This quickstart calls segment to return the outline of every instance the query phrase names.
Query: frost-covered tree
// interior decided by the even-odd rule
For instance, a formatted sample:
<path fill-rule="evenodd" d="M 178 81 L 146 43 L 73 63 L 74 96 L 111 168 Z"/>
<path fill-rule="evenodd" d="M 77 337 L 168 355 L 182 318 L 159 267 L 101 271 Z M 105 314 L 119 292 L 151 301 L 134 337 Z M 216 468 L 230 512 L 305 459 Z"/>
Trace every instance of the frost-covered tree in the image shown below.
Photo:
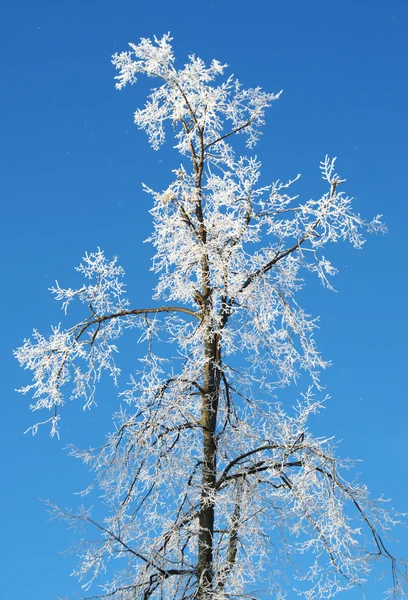
<path fill-rule="evenodd" d="M 84 303 L 84 319 L 68 329 L 57 326 L 48 340 L 37 332 L 15 353 L 22 366 L 33 371 L 33 381 L 21 390 L 34 396 L 33 410 L 48 409 L 51 435 L 57 434 L 65 388 L 71 398 L 81 398 L 87 408 L 94 405 L 97 385 L 105 372 L 118 384 L 117 341 L 122 335 L 137 335 L 147 350 L 129 384 L 122 389 L 113 428 L 102 447 L 83 450 L 72 448 L 72 454 L 88 464 L 97 476 L 88 490 L 99 488 L 108 512 L 100 521 L 84 508 L 74 512 L 53 509 L 59 517 L 93 527 L 92 541 L 82 547 L 77 575 L 89 586 L 101 585 L 92 597 L 126 600 L 139 598 L 188 599 L 254 598 L 264 593 L 281 600 L 291 588 L 309 600 L 327 598 L 366 581 L 372 562 L 381 557 L 389 562 L 392 578 L 388 594 L 404 598 L 405 569 L 385 544 L 386 535 L 399 518 L 370 497 L 366 487 L 343 477 L 351 462 L 337 459 L 332 439 L 315 438 L 308 429 L 308 418 L 322 407 L 324 400 L 318 375 L 326 365 L 314 342 L 315 322 L 296 301 L 304 282 L 302 273 L 313 272 L 327 288 L 336 270 L 323 253 L 330 242 L 345 241 L 360 249 L 366 231 L 383 231 L 379 215 L 369 223 L 353 211 L 352 199 L 342 191 L 344 181 L 336 174 L 334 161 L 326 157 L 320 166 L 326 190 L 303 203 L 291 190 L 296 180 L 259 185 L 261 163 L 254 157 L 237 156 L 231 143 L 240 134 L 252 150 L 259 137 L 266 110 L 280 95 L 243 87 L 235 78 L 223 76 L 226 66 L 215 60 L 208 66 L 193 54 L 182 68 L 176 67 L 169 35 L 145 40 L 113 58 L 118 90 L 135 82 L 140 73 L 158 82 L 143 108 L 135 112 L 135 124 L 146 131 L 152 148 L 159 149 L 170 132 L 182 159 L 170 186 L 163 192 L 144 187 L 153 200 L 154 231 L 150 239 L 155 249 L 153 269 L 159 278 L 152 307 L 134 307 L 126 296 L 122 269 L 100 250 L 86 255 L 78 269 L 85 281 L 79 289 L 52 288 L 65 311 L 74 299 Z M 301 376 L 308 384 L 287 407 L 280 399 L 281 390 Z"/>

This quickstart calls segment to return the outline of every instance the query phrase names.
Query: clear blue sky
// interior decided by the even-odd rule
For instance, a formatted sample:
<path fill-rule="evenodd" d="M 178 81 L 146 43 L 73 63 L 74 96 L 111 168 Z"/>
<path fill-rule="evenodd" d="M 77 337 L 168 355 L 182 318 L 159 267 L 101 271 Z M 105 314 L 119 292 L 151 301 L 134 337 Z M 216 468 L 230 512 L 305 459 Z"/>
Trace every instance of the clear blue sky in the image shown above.
<path fill-rule="evenodd" d="M 308 310 L 323 317 L 318 339 L 324 355 L 335 363 L 323 379 L 332 398 L 326 411 L 312 423 L 317 434 L 332 434 L 342 440 L 341 454 L 365 460 L 357 468 L 375 496 L 384 493 L 399 510 L 408 510 L 407 458 L 407 270 L 406 225 L 408 220 L 406 171 L 407 159 L 407 39 L 408 5 L 405 0 L 324 2 L 239 0 L 208 1 L 73 0 L 69 2 L 16 0 L 2 6 L 2 188 L 1 332 L 2 464 L 1 597 L 17 600 L 47 600 L 81 591 L 75 580 L 69 577 L 75 558 L 60 555 L 75 537 L 63 524 L 50 523 L 39 498 L 49 498 L 65 506 L 76 506 L 79 497 L 71 495 L 89 482 L 86 471 L 62 450 L 70 442 L 83 443 L 101 441 L 111 412 L 119 405 L 111 390 L 98 409 L 85 415 L 78 404 L 67 407 L 61 441 L 50 440 L 44 430 L 35 439 L 22 433 L 34 420 L 28 409 L 28 400 L 13 391 L 27 380 L 10 353 L 35 326 L 45 333 L 62 318 L 59 307 L 46 290 L 57 279 L 68 286 L 73 282 L 73 269 L 85 251 L 101 246 L 108 256 L 117 255 L 127 272 L 131 298 L 135 307 L 147 303 L 154 280 L 148 270 L 151 248 L 141 242 L 150 233 L 149 197 L 141 192 L 141 180 L 155 188 L 164 187 L 179 158 L 168 149 L 157 154 L 148 148 L 145 136 L 132 123 L 132 112 L 144 101 L 145 83 L 119 93 L 114 88 L 110 54 L 125 49 L 128 41 L 171 31 L 179 60 L 193 52 L 207 59 L 216 58 L 231 65 L 231 70 L 248 86 L 260 85 L 270 91 L 285 91 L 268 115 L 268 126 L 256 151 L 264 166 L 264 176 L 271 179 L 304 173 L 302 188 L 307 197 L 320 188 L 318 163 L 326 153 L 338 156 L 339 171 L 347 178 L 347 190 L 357 198 L 358 210 L 367 216 L 384 213 L 389 235 L 370 239 L 361 253 L 340 245 L 333 247 L 331 257 L 340 270 L 334 295 L 315 285 L 305 298 Z M 400 542 L 395 553 L 408 556 L 408 533 L 406 528 L 397 532 Z M 353 591 L 341 597 L 350 600 L 361 596 Z M 377 587 L 367 595 L 374 600 L 380 597 Z"/>

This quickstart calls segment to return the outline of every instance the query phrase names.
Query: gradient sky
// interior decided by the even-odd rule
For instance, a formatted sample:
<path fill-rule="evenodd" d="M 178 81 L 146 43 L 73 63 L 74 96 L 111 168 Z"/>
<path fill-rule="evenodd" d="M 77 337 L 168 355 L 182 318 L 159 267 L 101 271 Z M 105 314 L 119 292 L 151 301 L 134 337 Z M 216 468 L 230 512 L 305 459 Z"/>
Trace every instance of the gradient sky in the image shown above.
<path fill-rule="evenodd" d="M 307 198 L 323 190 L 318 167 L 325 154 L 338 156 L 338 172 L 347 179 L 347 191 L 356 197 L 357 210 L 368 217 L 382 212 L 389 228 L 387 236 L 370 238 L 361 252 L 340 244 L 330 250 L 330 257 L 340 271 L 334 282 L 339 293 L 329 293 L 314 282 L 304 297 L 307 310 L 322 319 L 317 337 L 324 356 L 334 362 L 322 379 L 332 397 L 325 411 L 311 423 L 317 435 L 336 435 L 342 455 L 365 460 L 357 468 L 374 494 L 392 498 L 391 506 L 408 511 L 407 456 L 407 273 L 406 224 L 408 219 L 406 174 L 407 154 L 407 33 L 408 5 L 405 0 L 324 2 L 320 1 L 215 1 L 73 0 L 69 2 L 16 0 L 3 5 L 2 24 L 2 218 L 1 335 L 2 461 L 1 588 L 4 599 L 45 600 L 81 593 L 80 587 L 70 575 L 75 557 L 60 555 L 76 537 L 62 524 L 49 521 L 40 497 L 73 507 L 81 501 L 72 494 L 90 482 L 85 468 L 62 451 L 70 441 L 84 446 L 101 441 L 118 402 L 111 388 L 93 412 L 83 413 L 79 404 L 66 407 L 60 441 L 50 439 L 44 429 L 34 438 L 23 433 L 36 417 L 28 412 L 29 399 L 13 392 L 29 379 L 12 357 L 12 350 L 36 327 L 45 334 L 63 315 L 47 290 L 57 278 L 66 287 L 75 283 L 74 269 L 85 251 L 101 246 L 108 256 L 116 255 L 126 271 L 133 306 L 147 304 L 155 277 L 148 271 L 152 249 L 141 242 L 150 234 L 150 198 L 141 191 L 141 181 L 157 189 L 164 188 L 179 160 L 170 145 L 158 153 L 148 148 L 146 136 L 132 124 L 132 112 L 143 103 L 148 87 L 145 82 L 118 93 L 114 88 L 111 55 L 143 37 L 171 32 L 180 63 L 191 53 L 228 63 L 245 86 L 261 86 L 270 91 L 285 90 L 268 114 L 266 132 L 256 150 L 267 180 L 304 174 L 299 189 Z M 408 556 L 408 532 L 406 527 L 396 531 L 395 554 Z M 381 584 L 368 587 L 368 600 L 380 598 Z M 362 598 L 358 591 L 339 596 L 347 600 Z"/>

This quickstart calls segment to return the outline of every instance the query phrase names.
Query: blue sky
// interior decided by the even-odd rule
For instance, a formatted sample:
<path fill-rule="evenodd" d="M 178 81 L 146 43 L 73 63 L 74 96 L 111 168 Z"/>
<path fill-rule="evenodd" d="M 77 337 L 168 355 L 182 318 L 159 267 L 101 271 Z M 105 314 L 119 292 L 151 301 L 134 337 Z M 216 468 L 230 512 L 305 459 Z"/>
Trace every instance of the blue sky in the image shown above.
<path fill-rule="evenodd" d="M 341 454 L 365 460 L 357 468 L 375 496 L 384 493 L 398 510 L 408 510 L 406 447 L 408 421 L 406 383 L 408 353 L 406 224 L 408 217 L 406 185 L 408 84 L 406 29 L 408 6 L 404 0 L 321 2 L 232 1 L 81 1 L 61 2 L 20 0 L 3 6 L 2 31 L 2 199 L 1 389 L 2 407 L 2 505 L 1 588 L 5 598 L 45 600 L 81 592 L 75 580 L 69 577 L 75 558 L 60 555 L 75 538 L 61 523 L 50 523 L 40 498 L 48 498 L 67 507 L 79 503 L 74 493 L 89 482 L 86 470 L 62 450 L 70 441 L 85 445 L 103 439 L 111 413 L 119 405 L 112 389 L 96 411 L 83 413 L 79 405 L 67 406 L 61 440 L 50 440 L 44 430 L 35 439 L 22 433 L 36 418 L 28 410 L 29 400 L 13 391 L 28 380 L 12 357 L 12 350 L 36 327 L 44 333 L 63 316 L 47 290 L 56 279 L 69 286 L 84 251 L 102 247 L 108 256 L 117 255 L 126 272 L 133 305 L 146 305 L 155 279 L 148 269 L 152 249 L 142 242 L 150 233 L 149 197 L 141 191 L 141 181 L 158 189 L 165 187 L 179 159 L 169 147 L 158 153 L 148 148 L 145 135 L 132 124 L 132 112 L 145 100 L 146 83 L 118 93 L 114 88 L 111 55 L 126 48 L 127 42 L 171 31 L 180 62 L 190 53 L 227 62 L 245 86 L 259 85 L 272 92 L 285 91 L 268 115 L 266 131 L 256 151 L 263 164 L 264 177 L 272 180 L 303 173 L 301 188 L 307 198 L 321 188 L 318 164 L 325 154 L 338 156 L 339 171 L 347 180 L 347 191 L 356 197 L 357 209 L 367 217 L 383 212 L 390 233 L 369 240 L 360 253 L 338 244 L 329 255 L 340 271 L 334 283 L 339 293 L 330 293 L 314 284 L 305 298 L 307 310 L 322 317 L 318 340 L 324 355 L 334 363 L 323 379 L 332 398 L 325 412 L 312 423 L 317 434 L 341 438 Z M 408 530 L 400 528 L 395 552 L 408 558 Z M 379 587 L 369 588 L 368 598 L 380 598 Z M 347 600 L 361 597 L 357 591 L 342 595 Z"/>

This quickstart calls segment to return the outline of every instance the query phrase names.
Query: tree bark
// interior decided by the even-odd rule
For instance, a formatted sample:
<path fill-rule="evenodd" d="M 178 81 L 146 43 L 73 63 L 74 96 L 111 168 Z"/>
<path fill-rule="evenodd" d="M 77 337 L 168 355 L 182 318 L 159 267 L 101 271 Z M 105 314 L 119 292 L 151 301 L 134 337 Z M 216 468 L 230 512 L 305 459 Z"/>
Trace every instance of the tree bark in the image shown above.
<path fill-rule="evenodd" d="M 206 329 L 204 342 L 205 358 L 203 385 L 201 422 L 203 434 L 203 461 L 201 499 L 199 519 L 200 530 L 198 541 L 198 587 L 197 596 L 201 599 L 206 599 L 211 597 L 214 574 L 213 559 L 213 539 L 214 529 L 217 456 L 216 429 L 219 394 L 219 378 L 218 373 L 219 351 L 219 338 L 213 330 L 212 325 L 208 324 Z"/>

